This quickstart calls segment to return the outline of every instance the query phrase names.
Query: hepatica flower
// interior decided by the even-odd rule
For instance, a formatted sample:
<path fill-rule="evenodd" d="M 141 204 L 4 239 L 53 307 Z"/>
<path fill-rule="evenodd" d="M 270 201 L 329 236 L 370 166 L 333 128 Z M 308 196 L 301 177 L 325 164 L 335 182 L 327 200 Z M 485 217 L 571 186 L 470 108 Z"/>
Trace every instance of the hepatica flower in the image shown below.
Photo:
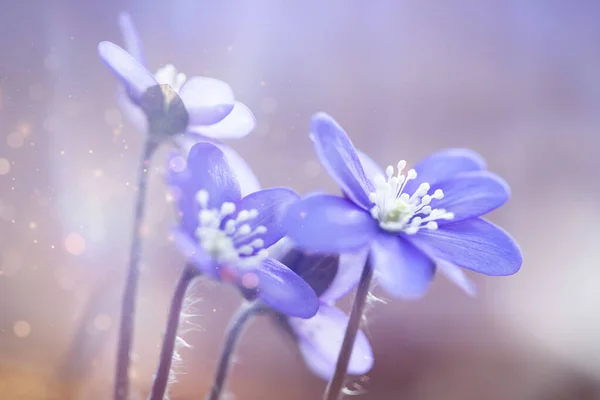
<path fill-rule="evenodd" d="M 484 161 L 477 153 L 463 149 L 451 149 L 432 154 L 407 171 L 405 160 L 382 171 L 372 159 L 356 150 L 344 130 L 329 116 L 321 113 L 314 116 L 311 125 L 311 135 L 317 155 L 327 171 L 342 189 L 345 197 L 317 194 L 306 197 L 289 208 L 284 221 L 291 238 L 306 249 L 327 252 L 348 252 L 366 248 L 378 282 L 391 295 L 408 298 L 420 297 L 425 293 L 437 269 L 471 294 L 474 288 L 460 267 L 491 276 L 515 274 L 522 264 L 522 255 L 516 243 L 505 231 L 480 217 L 507 202 L 510 195 L 509 187 L 502 178 L 486 170 Z"/>
<path fill-rule="evenodd" d="M 216 79 L 195 76 L 190 78 L 179 72 L 171 63 L 159 68 L 154 75 L 147 70 L 140 38 L 128 13 L 122 13 L 119 20 L 127 51 L 109 42 L 102 42 L 99 47 L 99 52 L 102 59 L 121 81 L 123 88 L 119 95 L 119 103 L 127 116 L 143 133 L 152 128 L 153 121 L 149 121 L 143 111 L 149 105 L 145 104 L 143 93 L 150 87 L 161 85 L 165 94 L 165 102 L 173 102 L 172 107 L 166 107 L 166 114 L 162 119 L 171 120 L 181 120 L 179 99 L 187 112 L 188 118 L 184 127 L 180 128 L 181 123 L 174 124 L 175 127 L 202 138 L 216 139 L 237 138 L 245 136 L 254 129 L 256 122 L 252 112 L 243 104 L 235 100 L 231 87 L 226 83 Z"/>
<path fill-rule="evenodd" d="M 299 276 L 280 262 L 268 256 L 267 249 L 279 241 L 285 234 L 281 221 L 283 211 L 292 202 L 298 199 L 298 195 L 292 190 L 285 188 L 264 189 L 242 197 L 238 180 L 231 170 L 222 151 L 210 142 L 200 142 L 191 148 L 185 169 L 180 172 L 171 170 L 168 177 L 169 184 L 173 186 L 180 216 L 180 220 L 176 235 L 176 241 L 194 266 L 204 275 L 214 279 L 231 283 L 239 287 L 248 300 L 259 299 L 271 308 L 284 314 L 305 318 L 313 316 L 317 311 L 318 303 L 314 290 Z"/>
<path fill-rule="evenodd" d="M 290 249 L 281 261 L 310 284 L 319 298 L 319 310 L 315 316 L 309 319 L 289 317 L 283 319 L 284 328 L 295 338 L 307 366 L 314 374 L 328 381 L 332 377 L 334 372 L 348 322 L 348 316 L 333 303 L 345 295 L 358 283 L 360 271 L 355 265 L 354 256 L 349 254 L 338 256 L 304 252 L 298 249 Z M 348 374 L 362 375 L 369 371 L 373 364 L 373 353 L 369 342 L 365 334 L 359 330 L 354 345 L 348 369 Z"/>

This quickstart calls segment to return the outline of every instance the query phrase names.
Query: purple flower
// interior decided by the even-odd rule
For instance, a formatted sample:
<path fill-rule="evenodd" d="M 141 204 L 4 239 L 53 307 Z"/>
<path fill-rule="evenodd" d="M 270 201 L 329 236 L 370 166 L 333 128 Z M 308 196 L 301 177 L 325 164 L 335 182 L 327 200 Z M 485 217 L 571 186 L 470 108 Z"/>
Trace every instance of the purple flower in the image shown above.
<path fill-rule="evenodd" d="M 254 129 L 256 122 L 253 113 L 242 103 L 235 101 L 233 91 L 228 84 L 219 80 L 205 77 L 195 77 L 187 78 L 185 74 L 179 73 L 171 63 L 158 69 L 154 75 L 147 70 L 140 39 L 128 13 L 122 13 L 119 20 L 127 51 L 110 42 L 100 42 L 99 53 L 102 60 L 121 81 L 123 88 L 118 95 L 118 102 L 124 112 L 139 130 L 143 132 L 151 131 L 153 122 L 148 120 L 148 107 L 161 109 L 164 103 L 173 103 L 177 106 L 179 102 L 188 115 L 182 130 L 201 137 L 214 139 L 239 138 L 247 135 Z M 182 119 L 180 107 L 171 106 L 161 119 L 169 122 L 166 126 L 181 129 Z M 157 92 L 154 96 L 159 98 L 145 105 L 144 93 L 152 86 L 163 85 L 164 96 Z M 171 89 L 166 93 L 164 85 Z"/>
<path fill-rule="evenodd" d="M 310 195 L 289 207 L 284 220 L 290 237 L 304 248 L 316 251 L 342 253 L 367 248 L 378 282 L 391 295 L 408 298 L 418 298 L 425 293 L 437 269 L 468 292 L 473 293 L 474 287 L 460 267 L 491 276 L 511 275 L 518 271 L 522 263 L 522 255 L 515 241 L 503 230 L 480 217 L 505 203 L 510 197 L 509 187 L 502 178 L 486 170 L 484 161 L 477 153 L 463 149 L 448 149 L 430 155 L 405 173 L 406 161 L 400 161 L 395 169 L 390 165 L 383 171 L 369 158 L 356 150 L 344 130 L 328 115 L 321 113 L 312 117 L 311 134 L 317 155 L 327 171 L 342 189 L 344 198 L 321 194 Z"/>
<path fill-rule="evenodd" d="M 298 199 L 298 195 L 289 188 L 275 188 L 258 191 L 242 197 L 238 180 L 231 170 L 222 151 L 210 142 L 199 142 L 190 149 L 186 167 L 178 172 L 170 169 L 167 182 L 173 187 L 181 220 L 175 234 L 176 241 L 191 263 L 204 275 L 213 279 L 231 283 L 239 287 L 247 299 L 259 299 L 271 308 L 284 314 L 305 318 L 315 315 L 318 308 L 318 301 L 313 289 L 299 276 L 280 262 L 268 256 L 267 249 L 279 241 L 285 234 L 281 221 L 282 214 L 287 205 Z"/>
<path fill-rule="evenodd" d="M 305 252 L 298 249 L 288 249 L 281 261 L 310 284 L 319 298 L 319 310 L 315 316 L 309 319 L 302 319 L 294 317 L 281 318 L 277 319 L 296 341 L 307 366 L 315 374 L 325 380 L 329 380 L 333 375 L 348 323 L 348 316 L 341 310 L 334 305 L 335 301 L 342 297 L 357 285 L 360 275 L 360 269 L 356 267 L 355 254 L 346 254 L 339 256 Z M 365 334 L 359 330 L 348 368 L 348 374 L 362 375 L 368 372 L 373 366 L 373 353 L 369 342 Z"/>

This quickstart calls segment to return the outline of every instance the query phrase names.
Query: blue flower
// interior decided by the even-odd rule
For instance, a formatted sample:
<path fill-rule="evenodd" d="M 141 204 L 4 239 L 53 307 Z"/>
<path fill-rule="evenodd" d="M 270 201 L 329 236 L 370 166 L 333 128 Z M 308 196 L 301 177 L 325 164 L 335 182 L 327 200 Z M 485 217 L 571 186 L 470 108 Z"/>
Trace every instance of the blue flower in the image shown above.
<path fill-rule="evenodd" d="M 378 282 L 390 295 L 415 299 L 425 293 L 437 269 L 468 292 L 473 293 L 474 287 L 459 266 L 489 276 L 512 275 L 520 269 L 522 257 L 519 247 L 511 237 L 500 228 L 480 217 L 505 203 L 510 197 L 509 187 L 502 178 L 486 170 L 484 161 L 477 153 L 463 149 L 447 149 L 431 155 L 406 172 L 406 161 L 399 161 L 396 169 L 390 165 L 383 171 L 367 156 L 357 151 L 344 131 L 330 116 L 321 113 L 312 117 L 311 136 L 317 154 L 326 170 L 342 189 L 344 198 L 321 194 L 310 195 L 289 207 L 284 220 L 290 238 L 303 247 L 314 251 L 342 253 L 367 248 Z"/>
<path fill-rule="evenodd" d="M 302 319 L 294 317 L 281 318 L 277 319 L 296 341 L 307 366 L 315 374 L 325 380 L 329 380 L 333 375 L 348 323 L 348 316 L 333 303 L 346 294 L 357 285 L 360 277 L 360 269 L 356 267 L 356 254 L 346 254 L 339 256 L 305 252 L 298 249 L 288 248 L 280 260 L 310 284 L 319 298 L 319 310 L 315 316 L 309 319 Z M 348 368 L 348 374 L 362 375 L 368 372 L 373 366 L 373 353 L 369 342 L 364 332 L 359 330 Z"/>
<path fill-rule="evenodd" d="M 179 96 L 169 94 L 165 95 L 167 101 L 172 97 L 179 97 L 188 115 L 188 120 L 184 129 L 187 133 L 210 139 L 240 138 L 247 135 L 255 128 L 256 121 L 251 111 L 242 103 L 235 101 L 233 91 L 228 84 L 219 80 L 205 77 L 195 77 L 187 78 L 185 74 L 179 73 L 171 63 L 158 69 L 154 75 L 147 70 L 140 40 L 129 14 L 122 13 L 119 20 L 127 51 L 110 42 L 100 42 L 99 53 L 102 60 L 121 81 L 123 88 L 118 95 L 118 101 L 125 114 L 140 131 L 147 132 L 151 129 L 147 116 L 143 109 L 145 107 L 143 95 L 149 88 L 158 85 L 166 85 Z M 179 115 L 172 115 L 179 120 Z M 170 110 L 174 114 L 177 110 Z"/>
<path fill-rule="evenodd" d="M 303 279 L 280 262 L 268 256 L 267 249 L 279 241 L 285 234 L 281 221 L 282 213 L 287 206 L 298 199 L 298 195 L 289 188 L 274 188 L 258 191 L 242 197 L 238 180 L 231 170 L 222 151 L 210 142 L 199 142 L 190 149 L 186 167 L 178 172 L 170 169 L 167 182 L 173 187 L 179 213 L 180 221 L 175 236 L 176 241 L 191 263 L 204 275 L 210 278 L 231 283 L 239 287 L 245 297 L 249 299 L 259 299 L 269 307 L 284 314 L 305 318 L 315 315 L 318 308 L 318 301 L 314 291 Z"/>

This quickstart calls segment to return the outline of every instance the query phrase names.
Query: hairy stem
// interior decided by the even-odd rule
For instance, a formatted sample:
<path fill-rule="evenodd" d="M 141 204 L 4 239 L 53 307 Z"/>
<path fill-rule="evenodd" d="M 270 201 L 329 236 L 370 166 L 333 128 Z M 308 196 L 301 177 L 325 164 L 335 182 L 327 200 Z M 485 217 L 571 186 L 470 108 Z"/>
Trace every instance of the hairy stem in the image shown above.
<path fill-rule="evenodd" d="M 263 310 L 262 304 L 258 301 L 250 303 L 246 303 L 241 306 L 231 320 L 226 335 L 226 340 L 224 345 L 211 391 L 206 399 L 209 400 L 219 400 L 232 362 L 235 349 L 241 335 L 252 316 Z"/>
<path fill-rule="evenodd" d="M 338 400 L 342 397 L 342 392 L 345 382 L 348 367 L 355 341 L 361 322 L 369 292 L 371 282 L 373 275 L 373 269 L 370 261 L 370 257 L 368 257 L 364 266 L 352 307 L 344 338 L 333 377 L 329 383 L 325 392 L 324 400 Z"/>
<path fill-rule="evenodd" d="M 167 388 L 177 335 L 182 307 L 187 289 L 192 281 L 198 274 L 194 267 L 188 265 L 185 268 L 176 286 L 174 294 L 172 298 L 162 345 L 159 363 L 155 377 L 149 400 L 162 400 L 165 394 Z"/>
<path fill-rule="evenodd" d="M 129 392 L 129 368 L 135 316 L 135 305 L 139 276 L 139 266 L 142 240 L 141 233 L 145 211 L 148 174 L 147 170 L 152 156 L 157 147 L 156 143 L 149 139 L 145 143 L 142 159 L 139 166 L 137 196 L 135 206 L 134 226 L 126 281 L 122 299 L 121 314 L 114 389 L 114 400 L 126 400 Z"/>

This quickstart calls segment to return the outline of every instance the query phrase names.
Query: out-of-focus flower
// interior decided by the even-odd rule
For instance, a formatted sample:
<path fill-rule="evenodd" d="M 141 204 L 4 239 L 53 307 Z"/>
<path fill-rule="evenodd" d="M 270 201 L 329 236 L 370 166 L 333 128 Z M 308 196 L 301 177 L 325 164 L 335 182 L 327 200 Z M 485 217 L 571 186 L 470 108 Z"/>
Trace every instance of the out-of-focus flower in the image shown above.
<path fill-rule="evenodd" d="M 418 298 L 426 292 L 437 268 L 469 293 L 473 293 L 474 287 L 460 267 L 491 276 L 516 274 L 522 263 L 522 254 L 517 244 L 505 231 L 480 217 L 505 203 L 510 197 L 509 187 L 502 178 L 486 170 L 484 161 L 477 153 L 463 149 L 449 149 L 432 154 L 403 174 L 407 162 L 399 161 L 396 171 L 389 165 L 384 172 L 370 158 L 356 150 L 344 130 L 328 115 L 321 113 L 312 117 L 311 138 L 320 161 L 342 190 L 346 198 L 320 194 L 310 195 L 289 207 L 284 220 L 290 238 L 303 248 L 315 251 L 342 253 L 366 248 L 378 282 L 391 295 L 408 298 Z"/>
<path fill-rule="evenodd" d="M 149 128 L 147 118 L 140 106 L 140 100 L 135 86 L 142 87 L 156 85 L 167 85 L 180 96 L 189 114 L 189 121 L 185 132 L 213 139 L 240 138 L 250 133 L 255 127 L 256 121 L 252 112 L 242 103 L 235 101 L 233 91 L 229 85 L 219 80 L 205 77 L 195 77 L 187 78 L 185 74 L 178 72 L 172 64 L 168 64 L 158 69 L 154 75 L 148 72 L 140 39 L 129 14 L 121 13 L 119 20 L 124 39 L 126 52 L 112 44 L 101 44 L 100 54 L 105 63 L 113 70 L 122 81 L 123 87 L 118 94 L 119 105 L 130 120 L 140 131 L 147 132 Z M 122 71 L 127 65 L 132 70 L 125 76 Z M 137 84 L 130 80 L 137 80 Z"/>
<path fill-rule="evenodd" d="M 282 323 L 286 331 L 290 332 L 296 341 L 307 366 L 314 374 L 328 381 L 333 375 L 348 323 L 348 316 L 333 303 L 356 286 L 360 277 L 360 268 L 356 268 L 356 254 L 344 254 L 340 256 L 305 252 L 299 249 L 291 248 L 282 255 L 281 261 L 305 280 L 312 287 L 319 298 L 319 310 L 315 316 L 309 319 L 277 316 L 277 322 Z M 362 375 L 368 372 L 373 366 L 373 353 L 369 342 L 365 334 L 359 329 L 348 367 L 348 374 Z"/>
<path fill-rule="evenodd" d="M 318 310 L 318 301 L 314 291 L 302 278 L 280 262 L 268 256 L 267 249 L 286 235 L 281 223 L 282 212 L 289 204 L 298 199 L 298 195 L 289 188 L 274 188 L 262 190 L 242 197 L 238 180 L 231 170 L 222 151 L 211 143 L 201 142 L 194 145 L 189 152 L 186 168 L 182 171 L 169 171 L 168 182 L 173 188 L 181 220 L 175 234 L 176 241 L 191 263 L 204 275 L 213 279 L 231 283 L 239 287 L 243 295 L 250 300 L 259 299 L 269 307 L 284 314 L 304 318 L 312 317 Z"/>
<path fill-rule="evenodd" d="M 203 140 L 212 142 L 224 152 L 232 168 L 241 179 L 242 194 L 248 194 L 260 189 L 259 182 L 251 172 L 244 160 L 231 148 L 218 141 L 222 139 L 243 137 L 250 133 L 256 125 L 255 117 L 247 107 L 234 99 L 233 91 L 227 83 L 218 80 L 202 77 L 187 78 L 184 74 L 178 72 L 173 65 L 168 64 L 158 69 L 154 75 L 147 70 L 140 39 L 129 14 L 123 13 L 118 17 L 127 52 L 111 42 L 102 42 L 99 46 L 100 57 L 119 79 L 121 84 L 117 93 L 117 101 L 124 114 L 140 132 L 155 136 L 157 142 L 171 137 L 186 154 L 196 142 Z"/>

